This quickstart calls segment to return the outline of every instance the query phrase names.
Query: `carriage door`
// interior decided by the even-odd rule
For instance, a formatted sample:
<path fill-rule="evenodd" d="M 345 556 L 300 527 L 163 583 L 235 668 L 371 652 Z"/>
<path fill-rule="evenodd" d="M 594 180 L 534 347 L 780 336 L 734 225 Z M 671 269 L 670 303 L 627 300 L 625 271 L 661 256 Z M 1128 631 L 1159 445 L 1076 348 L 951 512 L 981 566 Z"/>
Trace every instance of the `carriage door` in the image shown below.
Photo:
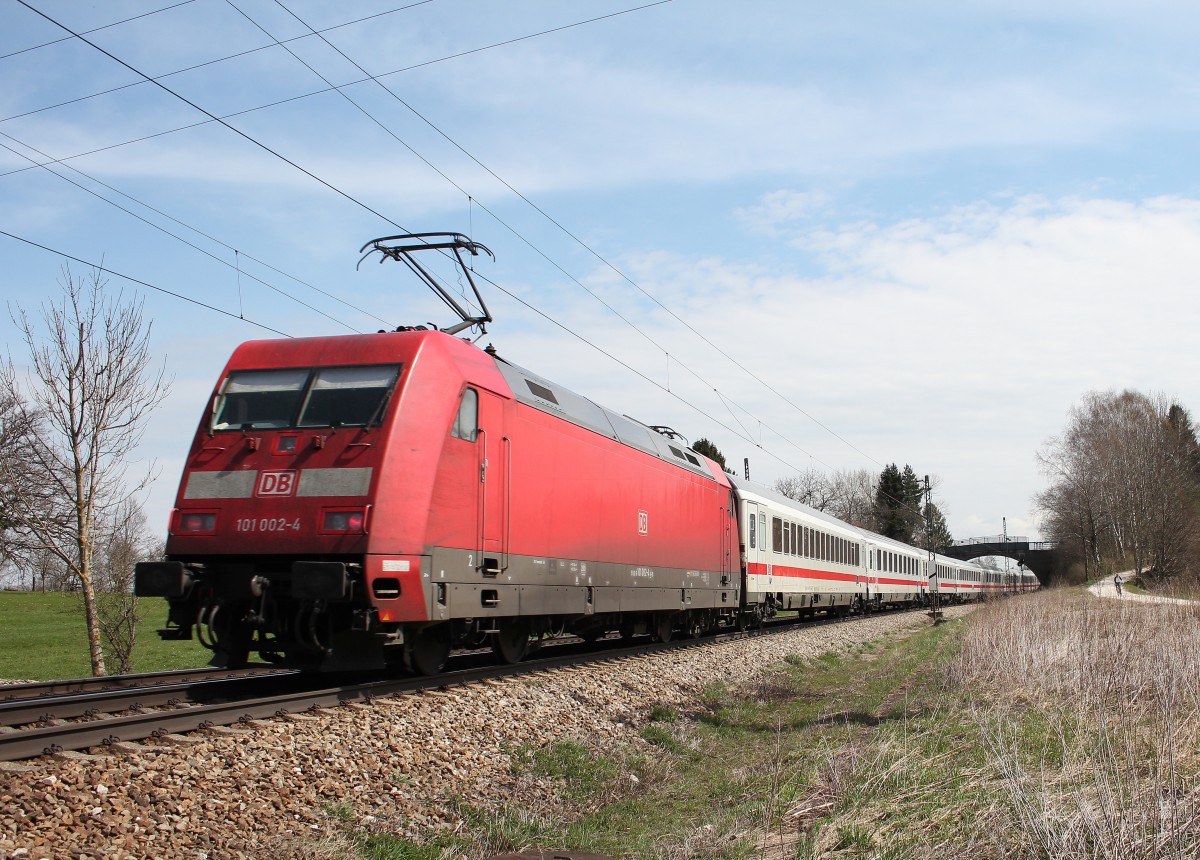
<path fill-rule="evenodd" d="M 769 539 L 765 523 L 766 518 L 757 502 L 745 501 L 745 522 L 742 527 L 742 537 L 745 542 L 747 567 L 746 571 L 749 576 L 761 576 L 767 573 L 767 556 L 765 542 Z M 748 583 L 747 591 L 759 591 L 760 587 L 751 588 Z"/>
<path fill-rule="evenodd" d="M 735 541 L 733 533 L 737 523 L 737 497 L 731 489 L 728 494 L 727 506 L 721 510 L 722 555 L 721 582 L 722 586 L 728 586 L 733 580 L 733 559 L 732 548 L 741 541 Z"/>
<path fill-rule="evenodd" d="M 505 434 L 504 399 L 480 388 L 477 444 L 479 463 L 479 525 L 478 544 L 480 548 L 479 567 L 484 576 L 496 576 L 508 567 L 508 542 L 510 526 L 510 498 L 511 441 Z"/>

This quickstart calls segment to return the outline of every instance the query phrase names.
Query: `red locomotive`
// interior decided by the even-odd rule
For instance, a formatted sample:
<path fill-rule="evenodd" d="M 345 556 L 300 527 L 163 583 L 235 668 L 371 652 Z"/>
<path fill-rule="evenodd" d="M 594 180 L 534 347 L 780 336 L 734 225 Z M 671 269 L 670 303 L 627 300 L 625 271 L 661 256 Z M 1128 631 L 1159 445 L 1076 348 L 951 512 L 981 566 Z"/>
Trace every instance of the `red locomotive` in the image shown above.
<path fill-rule="evenodd" d="M 409 264 L 464 320 L 445 331 L 417 328 L 377 334 L 245 343 L 233 352 L 190 448 L 170 525 L 166 560 L 137 564 L 136 593 L 167 598 L 170 610 L 163 638 L 201 637 L 219 665 L 240 665 L 254 650 L 269 660 L 313 668 L 373 668 L 402 664 L 422 674 L 440 671 L 452 647 L 490 645 L 501 659 L 518 662 L 537 639 L 566 632 L 591 640 L 612 631 L 651 633 L 659 639 L 755 621 L 783 609 L 829 612 L 922 601 L 929 597 L 929 562 L 913 547 L 882 548 L 882 539 L 730 476 L 670 434 L 621 416 L 455 336 L 491 319 L 476 288 L 482 315 L 470 316 L 411 256 L 429 248 L 454 255 L 474 288 L 460 252 L 490 251 L 456 234 L 421 234 L 377 240 L 365 247 Z"/>
<path fill-rule="evenodd" d="M 418 672 L 437 672 L 454 645 L 489 643 L 505 661 L 520 660 L 533 638 L 565 630 L 588 639 L 614 629 L 649 631 L 666 640 L 675 626 L 702 630 L 736 614 L 741 600 L 734 500 L 722 469 L 677 443 L 442 331 L 408 330 L 370 335 L 249 342 L 236 349 L 223 373 L 188 454 L 167 541 L 167 561 L 138 564 L 137 593 L 167 597 L 171 608 L 165 637 L 190 638 L 193 628 L 222 664 L 241 664 L 252 650 L 290 664 L 364 668 L 403 661 Z M 452 240 L 474 252 L 467 239 Z"/>

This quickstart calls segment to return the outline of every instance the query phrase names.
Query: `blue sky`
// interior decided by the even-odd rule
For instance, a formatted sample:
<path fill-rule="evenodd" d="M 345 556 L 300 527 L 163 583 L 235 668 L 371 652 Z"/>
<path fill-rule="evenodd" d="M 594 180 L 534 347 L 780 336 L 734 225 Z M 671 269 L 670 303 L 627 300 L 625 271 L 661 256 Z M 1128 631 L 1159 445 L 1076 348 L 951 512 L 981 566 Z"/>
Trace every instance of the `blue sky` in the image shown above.
<path fill-rule="evenodd" d="M 497 254 L 477 269 L 528 305 L 484 284 L 496 320 L 485 337 L 507 358 L 647 423 L 672 425 L 692 441 L 704 435 L 764 483 L 802 468 L 879 468 L 892 461 L 940 476 L 940 498 L 956 537 L 1009 532 L 1037 535 L 1030 498 L 1045 485 L 1034 456 L 1085 390 L 1137 387 L 1200 409 L 1195 343 L 1200 314 L 1200 169 L 1197 162 L 1200 8 L 1184 3 L 817 3 L 675 0 L 632 11 L 639 3 L 448 0 L 333 3 L 310 0 L 112 0 L 100 3 L 30 0 L 28 4 L 79 33 L 141 15 L 85 37 L 135 69 L 162 78 L 190 106 L 84 42 L 67 33 L 15 0 L 0 0 L 0 201 L 0 229 L 228 311 L 231 317 L 108 278 L 145 299 L 155 350 L 176 380 L 171 397 L 152 419 L 140 455 L 161 474 L 146 502 L 153 525 L 164 527 L 188 442 L 223 361 L 236 343 L 264 334 L 239 315 L 297 337 L 427 321 L 450 323 L 440 305 L 397 266 L 355 265 L 361 244 L 399 229 L 467 231 Z M 32 309 L 55 294 L 62 258 L 0 235 L 0 289 L 7 304 Z M 301 167 L 307 174 L 196 110 L 201 107 Z M 22 359 L 10 319 L 0 323 L 13 358 Z M 64 180 L 63 176 L 137 213 L 142 221 Z"/>

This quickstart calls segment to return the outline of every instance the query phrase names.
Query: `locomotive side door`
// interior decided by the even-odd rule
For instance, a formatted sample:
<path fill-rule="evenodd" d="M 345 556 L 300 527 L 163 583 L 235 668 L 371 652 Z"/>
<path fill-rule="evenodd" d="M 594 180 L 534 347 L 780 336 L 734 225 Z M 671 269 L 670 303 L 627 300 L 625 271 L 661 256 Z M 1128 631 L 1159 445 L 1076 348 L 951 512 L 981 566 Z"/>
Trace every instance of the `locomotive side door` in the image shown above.
<path fill-rule="evenodd" d="M 479 474 L 478 541 L 479 551 L 477 567 L 486 576 L 496 576 L 508 567 L 508 539 L 510 527 L 510 499 L 511 440 L 505 435 L 504 398 L 480 388 L 477 447 Z"/>

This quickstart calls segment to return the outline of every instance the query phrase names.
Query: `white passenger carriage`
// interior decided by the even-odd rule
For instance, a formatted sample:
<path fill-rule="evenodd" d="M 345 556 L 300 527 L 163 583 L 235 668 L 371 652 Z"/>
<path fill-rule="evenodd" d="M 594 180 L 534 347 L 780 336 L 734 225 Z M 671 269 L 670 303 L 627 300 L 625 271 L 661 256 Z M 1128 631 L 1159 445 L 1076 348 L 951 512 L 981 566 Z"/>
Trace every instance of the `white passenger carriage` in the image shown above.
<path fill-rule="evenodd" d="M 927 603 L 929 596 L 928 553 L 898 541 L 865 531 L 861 531 L 867 552 L 868 586 L 866 598 L 872 606 L 899 606 L 916 603 Z"/>
<path fill-rule="evenodd" d="M 729 476 L 736 500 L 745 579 L 745 605 L 760 618 L 791 610 L 807 615 L 817 612 L 844 612 L 929 604 L 935 593 L 944 602 L 958 603 L 1027 590 L 1038 585 L 1035 576 L 992 571 L 972 563 L 930 554 L 926 551 L 845 523 L 753 482 Z"/>
<path fill-rule="evenodd" d="M 744 552 L 746 576 L 745 597 L 747 606 L 759 607 L 766 617 L 784 610 L 797 610 L 803 613 L 833 610 L 846 611 L 861 606 L 868 595 L 868 569 L 862 531 L 841 521 L 752 482 L 729 476 L 738 496 L 740 540 Z"/>
<path fill-rule="evenodd" d="M 930 592 L 938 594 L 940 601 L 954 603 L 971 601 L 980 599 L 984 589 L 985 570 L 980 566 L 941 555 L 935 555 L 933 572 L 930 578 Z"/>

